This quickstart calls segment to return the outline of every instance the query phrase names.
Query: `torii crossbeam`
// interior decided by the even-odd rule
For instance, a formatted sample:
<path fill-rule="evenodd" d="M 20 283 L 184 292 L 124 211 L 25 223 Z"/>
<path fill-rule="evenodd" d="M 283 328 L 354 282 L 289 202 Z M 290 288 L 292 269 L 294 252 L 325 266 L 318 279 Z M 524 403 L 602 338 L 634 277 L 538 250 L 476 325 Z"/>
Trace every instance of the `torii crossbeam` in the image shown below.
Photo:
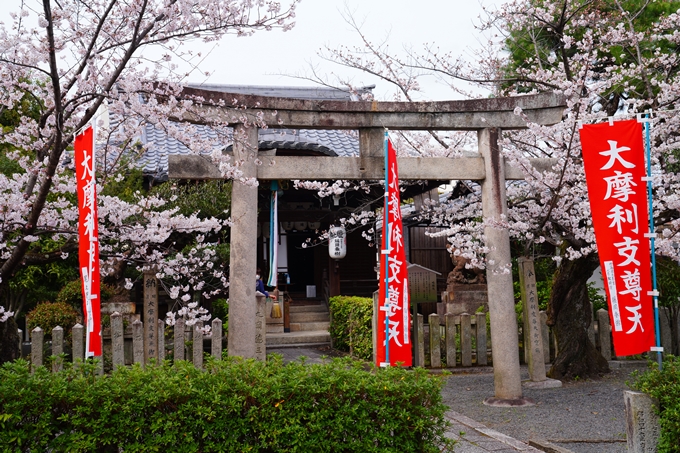
<path fill-rule="evenodd" d="M 226 122 L 233 126 L 239 139 L 234 142 L 233 150 L 235 159 L 243 162 L 241 169 L 246 177 L 262 180 L 285 179 L 335 179 L 375 180 L 384 179 L 383 156 L 384 128 L 396 130 L 477 130 L 480 158 L 399 158 L 400 180 L 477 180 L 481 182 L 483 215 L 488 220 L 499 220 L 507 211 L 505 180 L 523 178 L 522 171 L 506 165 L 498 145 L 501 130 L 526 128 L 526 121 L 514 112 L 518 106 L 530 122 L 546 125 L 560 122 L 566 105 L 563 97 L 551 94 L 459 101 L 419 102 L 318 101 L 243 95 L 186 88 L 184 94 L 206 100 L 194 113 L 184 115 L 181 119 L 195 123 Z M 511 263 L 509 235 L 507 230 L 486 225 L 485 233 L 488 249 L 487 279 L 495 385 L 495 401 L 515 405 L 523 404 L 514 303 L 512 275 L 505 271 Z M 250 358 L 255 357 L 255 288 L 252 284 L 256 269 L 257 187 L 234 183 L 232 190 L 230 277 L 230 320 L 228 346 L 228 354 Z M 272 156 L 258 155 L 263 164 L 258 166 L 250 156 L 258 146 L 258 129 L 253 118 L 267 118 L 276 128 L 299 129 L 359 130 L 360 156 L 355 158 L 342 157 L 276 156 L 274 165 L 269 165 Z M 192 156 L 169 156 L 169 177 L 184 179 L 222 179 L 221 174 L 208 158 Z M 531 164 L 539 169 L 550 167 L 554 162 L 548 159 L 535 159 Z"/>

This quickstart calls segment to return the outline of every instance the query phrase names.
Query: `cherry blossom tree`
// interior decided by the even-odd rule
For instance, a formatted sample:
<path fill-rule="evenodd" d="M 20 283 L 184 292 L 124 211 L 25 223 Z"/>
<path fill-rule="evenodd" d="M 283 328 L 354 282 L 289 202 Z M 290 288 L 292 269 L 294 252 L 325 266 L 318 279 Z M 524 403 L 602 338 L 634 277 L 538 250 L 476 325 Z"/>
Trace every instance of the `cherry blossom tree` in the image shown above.
<path fill-rule="evenodd" d="M 466 93 L 459 85 L 472 83 L 489 88 L 494 95 L 515 95 L 547 91 L 563 93 L 568 98 L 568 108 L 561 124 L 547 127 L 530 124 L 525 131 L 505 131 L 502 143 L 503 153 L 512 165 L 523 168 L 528 175 L 526 180 L 508 185 L 509 214 L 503 225 L 529 256 L 537 244 L 551 244 L 560 254 L 554 258 L 559 262 L 549 303 L 549 323 L 553 325 L 558 340 L 558 355 L 549 374 L 556 378 L 596 376 L 609 369 L 606 362 L 588 339 L 587 331 L 592 319 L 592 309 L 588 299 L 586 283 L 598 265 L 597 253 L 583 169 L 578 131 L 579 123 L 601 121 L 612 115 L 627 119 L 652 109 L 652 162 L 654 175 L 654 220 L 659 237 L 656 252 L 677 259 L 678 249 L 674 248 L 680 229 L 680 183 L 676 104 L 680 87 L 677 32 L 680 2 L 658 2 L 643 0 L 512 0 L 489 12 L 481 27 L 489 38 L 487 45 L 475 53 L 473 59 L 456 56 L 427 44 L 421 53 L 410 51 L 400 56 L 390 52 L 386 44 L 375 45 L 357 28 L 364 45 L 354 48 L 329 49 L 324 56 L 343 65 L 366 71 L 394 84 L 399 96 L 408 98 L 409 90 L 420 89 L 416 79 L 424 73 L 435 74 L 447 81 L 457 93 Z M 481 203 L 479 190 L 449 204 L 428 207 L 424 213 L 432 222 L 449 227 L 447 234 L 453 250 L 471 259 L 473 265 L 484 266 L 483 222 L 478 221 Z M 439 141 L 425 145 L 426 154 L 455 154 L 470 148 L 463 139 L 452 153 Z M 528 160 L 533 157 L 549 157 L 558 160 L 552 171 L 540 173 L 531 167 Z"/>
<path fill-rule="evenodd" d="M 150 123 L 197 152 L 211 152 L 221 160 L 220 165 L 226 177 L 239 178 L 238 162 L 226 162 L 221 152 L 226 137 L 236 140 L 223 124 L 214 124 L 211 138 L 202 138 L 193 127 L 170 122 L 192 108 L 193 100 L 185 97 L 180 101 L 175 97 L 188 73 L 178 73 L 177 61 L 193 63 L 202 57 L 187 45 L 193 41 L 207 43 L 216 42 L 228 34 L 246 37 L 257 31 L 293 27 L 297 0 L 284 3 L 270 0 L 143 0 L 136 2 L 117 0 L 22 0 L 3 7 L 10 9 L 11 21 L 0 25 L 0 110 L 15 110 L 28 99 L 37 110 L 36 115 L 22 115 L 13 127 L 4 129 L 2 137 L 3 151 L 20 167 L 16 172 L 0 175 L 0 283 L 4 289 L 22 266 L 62 259 L 77 248 L 74 176 L 63 168 L 65 155 L 72 146 L 75 133 L 89 123 L 97 123 L 97 145 L 102 157 L 99 167 L 101 185 L 111 178 L 125 177 L 125 164 L 132 163 L 145 148 L 139 146 L 142 129 Z M 189 285 L 201 285 L 190 273 L 191 266 L 210 266 L 214 253 L 213 246 L 199 241 L 187 250 L 174 251 L 170 258 L 162 248 L 173 231 L 184 231 L 199 235 L 211 234 L 227 225 L 227 221 L 214 218 L 205 219 L 161 209 L 166 200 L 140 194 L 132 202 L 113 196 L 101 196 L 100 203 L 102 255 L 156 266 L 166 275 L 174 265 L 187 279 L 178 294 Z M 41 240 L 47 236 L 58 246 L 46 251 Z M 102 267 L 102 273 L 110 272 L 114 263 L 107 261 Z"/>

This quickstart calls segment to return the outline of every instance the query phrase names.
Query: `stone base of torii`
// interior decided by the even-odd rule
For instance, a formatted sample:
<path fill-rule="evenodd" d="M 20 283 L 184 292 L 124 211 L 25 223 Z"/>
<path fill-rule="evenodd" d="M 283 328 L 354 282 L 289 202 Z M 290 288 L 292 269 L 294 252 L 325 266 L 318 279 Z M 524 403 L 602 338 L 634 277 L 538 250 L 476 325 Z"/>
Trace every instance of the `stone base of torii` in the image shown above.
<path fill-rule="evenodd" d="M 563 97 L 551 94 L 459 101 L 425 102 L 317 101 L 244 95 L 186 88 L 183 94 L 204 99 L 195 112 L 184 114 L 180 119 L 198 123 L 225 122 L 234 127 L 233 160 L 240 162 L 244 177 L 262 180 L 286 179 L 313 180 L 384 180 L 383 153 L 384 129 L 397 130 L 476 130 L 480 157 L 464 158 L 398 158 L 400 180 L 477 180 L 481 182 L 483 217 L 489 220 L 500 220 L 507 212 L 505 181 L 511 179 L 523 179 L 522 171 L 505 165 L 498 146 L 501 130 L 526 128 L 525 120 L 513 112 L 518 106 L 531 123 L 554 124 L 561 120 L 565 105 Z M 487 257 L 487 277 L 495 393 L 486 403 L 491 405 L 512 406 L 533 404 L 522 395 L 519 358 L 517 353 L 518 337 L 515 318 L 509 235 L 507 230 L 491 226 L 493 221 L 485 226 Z M 252 358 L 256 356 L 255 331 L 255 287 L 252 283 L 256 270 L 256 257 L 257 187 L 235 182 L 232 187 L 230 274 L 230 323 L 228 337 L 228 355 Z M 360 131 L 360 157 L 258 156 L 257 117 L 268 119 L 274 127 L 285 129 L 347 129 Z M 209 159 L 198 156 L 169 156 L 169 177 L 180 179 L 222 179 L 221 175 Z M 554 162 L 548 159 L 534 159 L 531 164 L 539 169 L 551 167 Z M 256 166 L 255 156 L 263 162 Z"/>

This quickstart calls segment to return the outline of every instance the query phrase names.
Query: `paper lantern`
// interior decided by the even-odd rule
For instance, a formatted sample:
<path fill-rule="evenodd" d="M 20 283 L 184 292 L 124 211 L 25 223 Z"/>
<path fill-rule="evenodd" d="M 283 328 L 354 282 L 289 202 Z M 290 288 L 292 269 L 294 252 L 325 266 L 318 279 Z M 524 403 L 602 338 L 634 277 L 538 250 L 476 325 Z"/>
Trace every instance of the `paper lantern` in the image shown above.
<path fill-rule="evenodd" d="M 344 227 L 340 226 L 334 226 L 329 229 L 329 256 L 334 259 L 343 259 L 346 255 L 346 231 Z"/>

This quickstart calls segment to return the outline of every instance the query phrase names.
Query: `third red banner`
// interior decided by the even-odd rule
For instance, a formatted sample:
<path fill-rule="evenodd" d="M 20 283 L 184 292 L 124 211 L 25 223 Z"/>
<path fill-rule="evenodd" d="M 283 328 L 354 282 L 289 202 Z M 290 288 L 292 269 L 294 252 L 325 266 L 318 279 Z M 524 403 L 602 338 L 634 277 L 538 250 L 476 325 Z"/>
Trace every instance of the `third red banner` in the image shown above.
<path fill-rule="evenodd" d="M 655 343 L 651 276 L 650 245 L 649 238 L 644 234 L 649 232 L 649 227 L 645 175 L 646 177 L 641 124 L 634 120 L 583 126 L 580 133 L 589 199 L 605 290 L 607 295 L 615 352 L 617 356 L 633 355 L 648 351 Z"/>

